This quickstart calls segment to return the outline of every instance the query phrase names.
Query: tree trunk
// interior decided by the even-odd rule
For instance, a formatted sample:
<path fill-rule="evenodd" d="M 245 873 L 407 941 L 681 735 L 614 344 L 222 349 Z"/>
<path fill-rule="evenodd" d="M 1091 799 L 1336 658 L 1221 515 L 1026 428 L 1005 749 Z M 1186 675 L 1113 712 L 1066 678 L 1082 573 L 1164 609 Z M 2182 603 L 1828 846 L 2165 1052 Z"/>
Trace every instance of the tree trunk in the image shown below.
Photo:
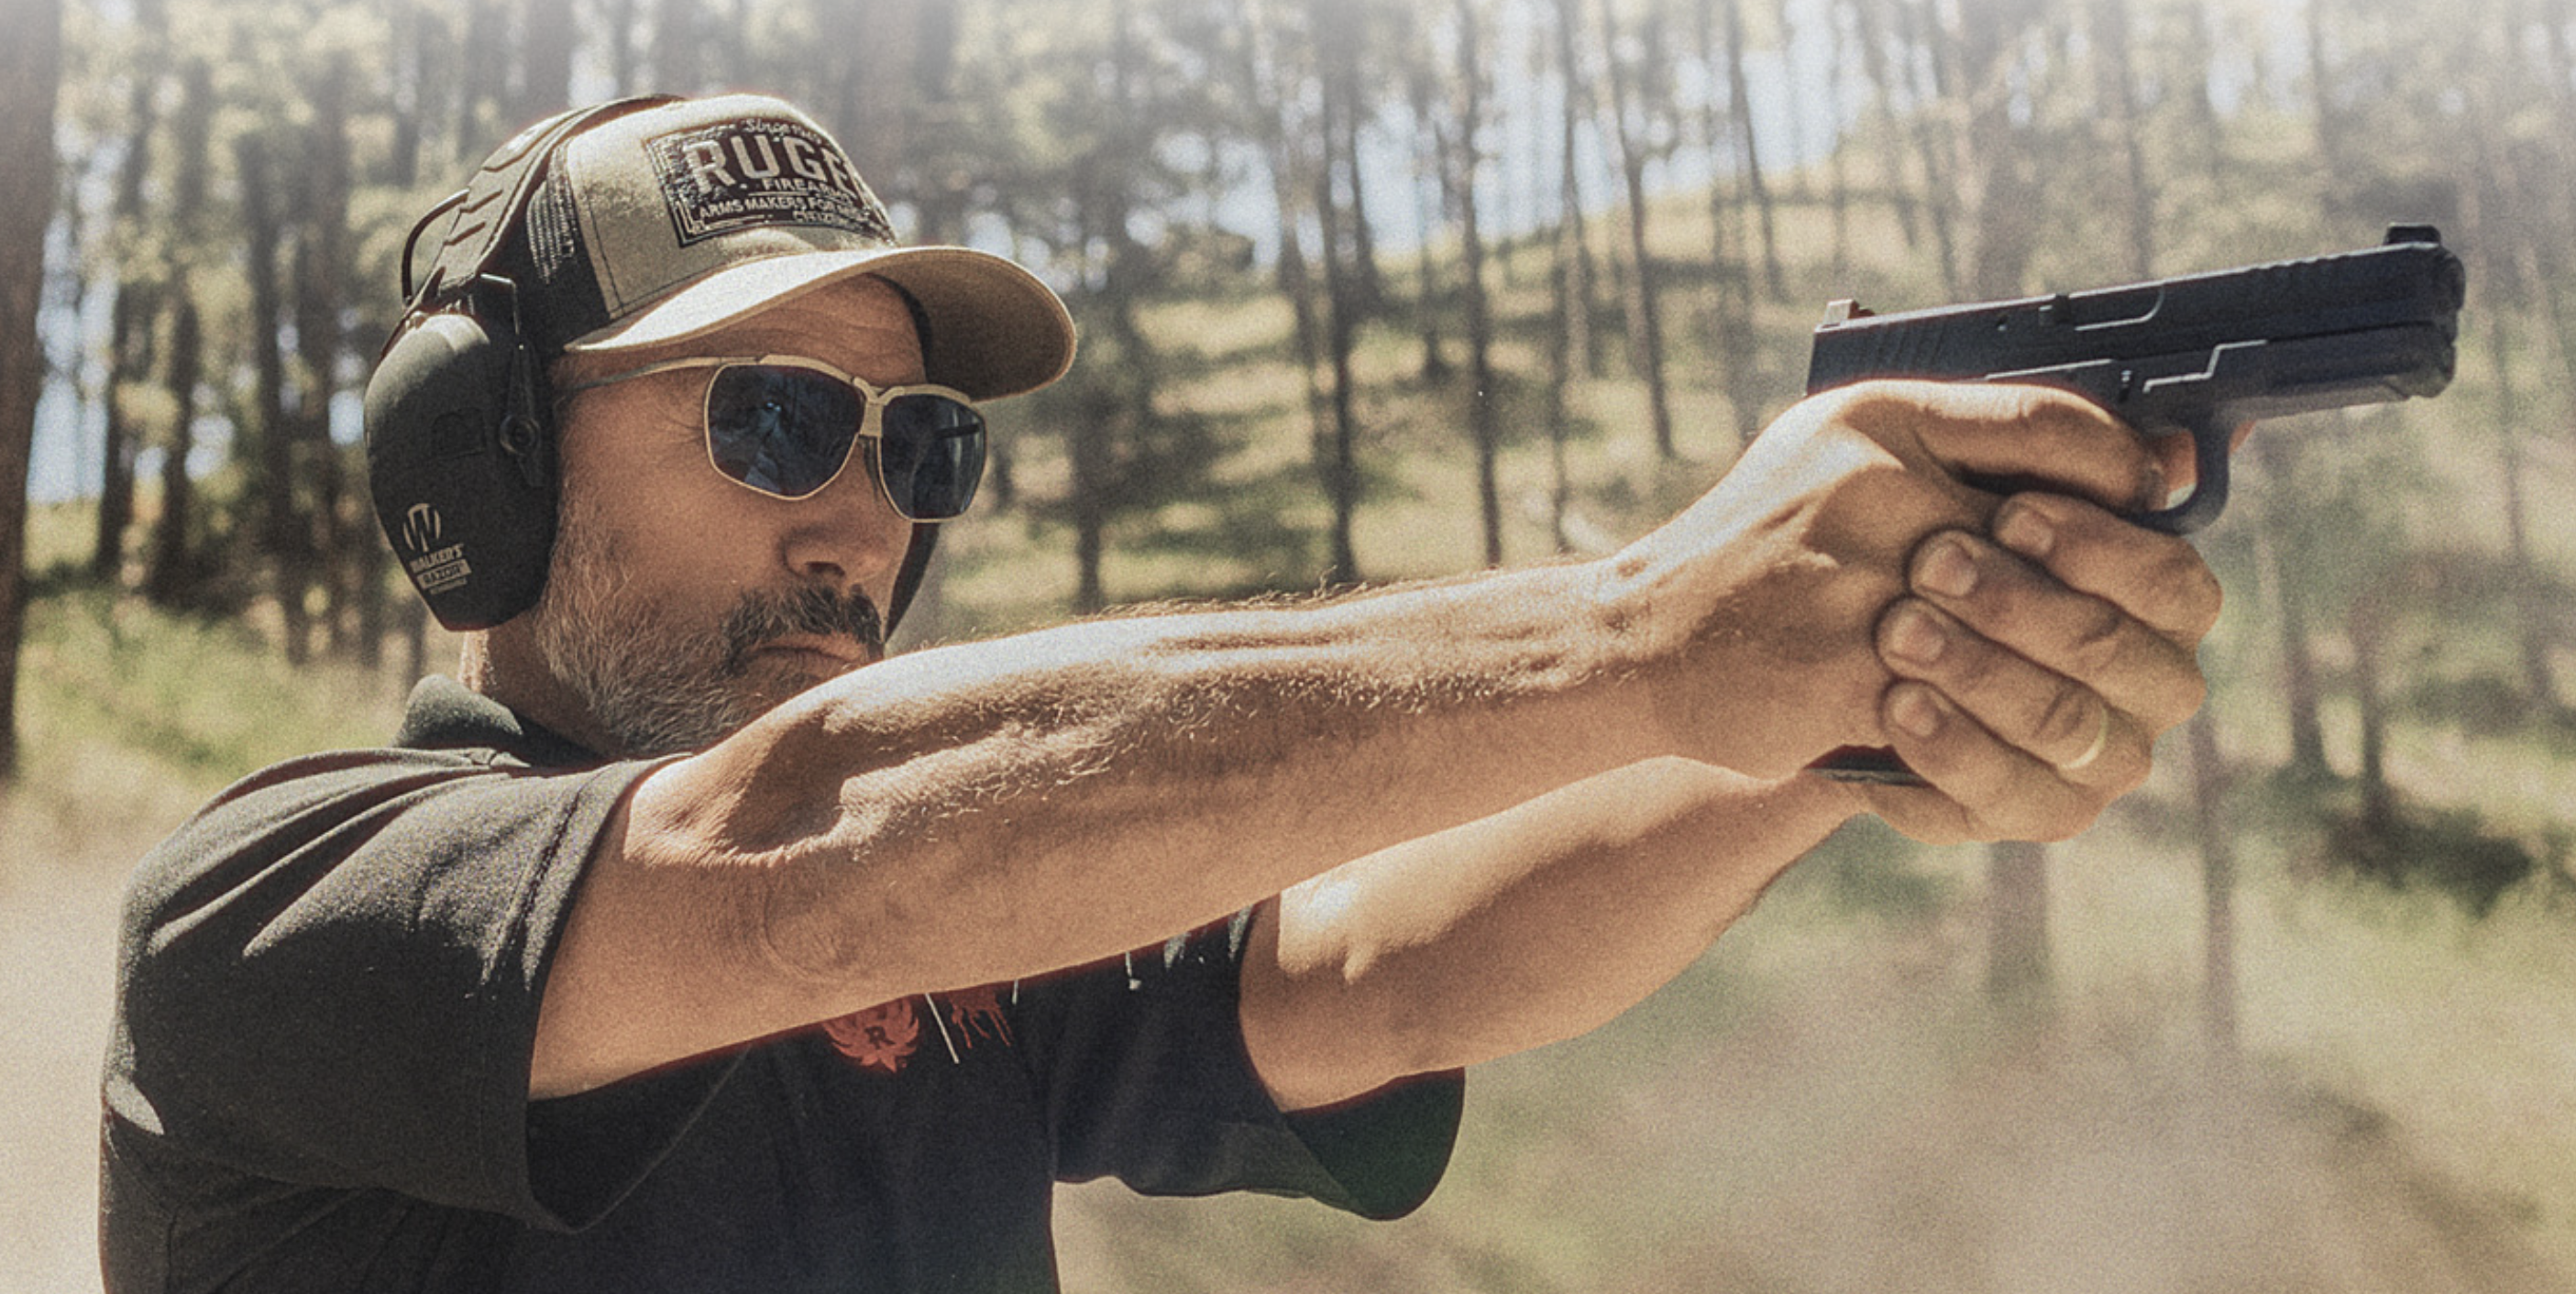
<path fill-rule="evenodd" d="M 1323 366 L 1322 324 L 1316 313 L 1311 269 L 1302 243 L 1305 206 L 1298 195 L 1313 191 L 1309 171 L 1313 162 L 1295 143 L 1313 134 L 1294 118 L 1298 78 L 1276 28 L 1266 21 L 1267 8 L 1254 7 L 1242 17 L 1244 36 L 1235 68 L 1255 108 L 1254 125 L 1271 182 L 1280 242 L 1273 274 L 1278 289 L 1291 305 L 1295 348 L 1309 418 L 1310 458 L 1320 475 L 1330 460 L 1330 400 L 1320 376 Z"/>
<path fill-rule="evenodd" d="M 1739 148 L 1738 159 L 1746 189 L 1753 202 L 1762 244 L 1764 282 L 1773 300 L 1786 301 L 1787 291 L 1777 240 L 1775 204 L 1765 179 L 1757 128 L 1751 104 L 1742 0 L 1724 0 L 1723 12 L 1728 50 L 1727 72 L 1731 115 Z"/>
<path fill-rule="evenodd" d="M 2022 291 L 2039 234 L 2039 191 L 2029 133 L 2014 121 L 2011 68 L 2016 60 L 2016 46 L 2039 15 L 2036 0 L 1993 0 L 1960 8 L 1960 48 L 1968 103 L 1969 145 L 1976 181 L 1976 237 L 1968 287 L 1971 294 L 1986 299 L 2016 296 Z"/>
<path fill-rule="evenodd" d="M 28 484 L 35 413 L 48 370 L 36 324 L 43 296 L 46 236 L 58 194 L 54 128 L 61 64 L 62 9 L 59 0 L 6 0 L 0 7 L 0 28 L 11 34 L 0 46 L 0 172 L 14 181 L 0 187 L 0 780 L 14 779 L 20 768 L 17 722 L 17 684 L 26 610 L 25 547 Z"/>
<path fill-rule="evenodd" d="M 1310 0 L 1314 17 L 1318 69 L 1327 106 L 1323 119 L 1330 156 L 1338 159 L 1344 200 L 1322 206 L 1326 219 L 1343 221 L 1343 276 L 1348 299 L 1362 319 L 1383 313 L 1388 296 L 1376 253 L 1373 227 L 1368 218 L 1359 135 L 1368 113 L 1368 101 L 1361 70 L 1361 51 L 1369 9 L 1355 0 Z"/>
<path fill-rule="evenodd" d="M 144 586 L 147 597 L 164 606 L 180 606 L 192 596 L 197 584 L 192 532 L 195 520 L 194 481 L 188 470 L 194 447 L 194 423 L 204 366 L 202 324 L 190 268 L 200 258 L 211 171 L 210 141 L 215 113 L 213 70 L 205 60 L 190 60 L 184 72 L 181 104 L 173 125 L 175 168 L 165 275 L 172 304 L 172 332 L 165 384 L 174 414 L 165 444 L 160 477 L 160 512 L 149 543 Z"/>
<path fill-rule="evenodd" d="M 2384 665 L 2388 615 L 2378 591 L 2366 591 L 2355 598 L 2347 614 L 2347 632 L 2353 651 L 2353 683 L 2359 723 L 2359 785 L 2364 829 L 2375 838 L 2385 841 L 2396 824 L 2395 794 L 2388 778 L 2386 756 L 2388 720 L 2384 682 Z"/>
<path fill-rule="evenodd" d="M 282 620 L 283 650 L 290 664 L 304 664 L 310 645 L 310 624 L 306 601 L 309 585 L 309 546 L 295 488 L 294 437 L 285 407 L 286 361 L 281 344 L 283 290 L 277 252 L 285 233 L 266 140 L 255 132 L 237 137 L 236 150 L 251 302 L 247 330 L 254 368 L 253 426 L 245 429 L 256 453 L 253 471 L 259 546 L 268 563 Z"/>
<path fill-rule="evenodd" d="M 1600 346 L 1592 324 L 1592 300 L 1597 276 L 1593 265 L 1581 190 L 1578 153 L 1586 77 L 1582 74 L 1578 33 L 1578 0 L 1555 0 L 1557 17 L 1557 51 L 1564 96 L 1561 129 L 1558 240 L 1559 272 L 1566 276 L 1564 299 L 1570 307 L 1559 312 L 1560 326 L 1568 330 L 1567 341 L 1582 373 L 1597 375 L 1603 367 Z"/>
<path fill-rule="evenodd" d="M 927 118 L 907 128 L 907 172 L 915 177 L 916 237 L 921 242 L 960 243 L 968 240 L 966 227 L 973 193 L 964 168 L 922 165 L 924 154 L 935 155 L 946 140 L 934 128 L 955 118 L 956 75 L 960 36 L 958 6 L 948 0 L 911 0 L 915 27 L 908 78 L 914 96 L 906 111 L 912 118 Z"/>
<path fill-rule="evenodd" d="M 1810 93 L 1792 93 L 1786 96 L 1785 109 L 1788 121 L 1789 152 L 1792 157 L 1803 156 L 1806 143 L 1811 138 L 1808 111 Z M 1774 0 L 1772 14 L 1784 63 L 1793 66 L 1788 61 L 1796 39 L 1796 17 L 1792 0 Z M 1812 183 L 1808 168 L 1800 166 L 1791 168 L 1789 179 L 1792 200 L 1803 205 L 1812 202 Z M 1829 115 L 1840 102 L 1840 93 L 1828 93 L 1825 97 Z"/>
<path fill-rule="evenodd" d="M 1743 219 L 1745 206 L 1730 191 L 1726 175 L 1721 169 L 1710 177 L 1708 199 L 1711 224 L 1711 327 L 1713 341 L 1740 445 L 1749 445 L 1761 429 L 1761 408 L 1755 387 L 1757 370 L 1752 273 Z M 1694 11 L 1699 55 L 1703 66 L 1714 75 L 1721 64 L 1714 0 L 1700 0 Z M 1703 96 L 1701 135 L 1712 155 L 1722 150 L 1731 136 L 1730 107 L 1722 107 L 1715 96 Z"/>
<path fill-rule="evenodd" d="M 2323 737 L 2321 692 L 2312 639 L 2306 555 L 2299 542 L 2296 515 L 2298 504 L 2293 453 L 2282 437 L 2256 435 L 2250 444 L 2264 477 L 2262 521 L 2257 537 L 2273 590 L 2282 661 L 2282 695 L 2290 736 L 2289 770 L 2301 778 L 2318 781 L 2330 776 Z"/>
<path fill-rule="evenodd" d="M 122 577 L 126 534 L 133 521 L 136 465 L 143 429 L 134 424 L 135 392 L 147 381 L 152 364 L 153 288 L 136 266 L 120 265 L 111 312 L 105 416 L 103 420 L 101 482 L 90 568 L 91 578 L 111 587 Z M 114 227 L 132 232 L 136 223 L 120 220 Z"/>
<path fill-rule="evenodd" d="M 2559 610 L 2543 597 L 2527 519 L 2529 493 L 2506 344 L 2503 312 L 2490 314 L 2497 392 L 2497 425 L 2507 533 L 2508 588 L 2516 609 L 2519 655 L 2525 690 L 2533 703 L 2546 710 L 2557 710 L 2561 704 L 2549 657 L 2552 619 Z"/>
<path fill-rule="evenodd" d="M 639 0 L 601 0 L 602 21 L 607 36 L 609 69 L 614 93 L 621 96 L 641 92 L 642 74 L 639 65 L 640 57 L 635 38 Z"/>
<path fill-rule="evenodd" d="M 384 176 L 394 187 L 409 188 L 418 182 L 424 148 L 425 125 L 432 117 L 431 97 L 440 80 L 436 59 L 438 42 L 432 38 L 433 25 L 420 0 L 405 0 L 392 17 L 393 33 L 400 49 L 387 93 L 392 128 Z"/>
<path fill-rule="evenodd" d="M 515 133 L 519 123 L 503 124 L 496 117 L 507 112 L 511 102 L 508 81 L 512 63 L 509 23 L 499 0 L 465 0 L 465 25 L 458 64 L 454 67 L 456 126 L 455 153 L 458 162 L 471 167 L 509 134 Z"/>
<path fill-rule="evenodd" d="M 522 15 L 523 42 L 519 81 L 512 114 L 516 123 L 532 123 L 571 104 L 571 70 L 576 43 L 575 6 L 567 0 L 523 0 Z"/>
<path fill-rule="evenodd" d="M 2203 1026 L 2212 1058 L 2222 1072 L 2231 1071 L 2239 1053 L 2235 947 L 2234 900 L 2236 866 L 2232 830 L 2226 814 L 2225 795 L 2230 779 L 2217 738 L 2215 709 L 2204 705 L 2186 724 L 2192 778 L 2196 831 L 2204 881 L 2204 953 Z"/>
<path fill-rule="evenodd" d="M 1455 178 L 1460 168 L 1449 124 L 1441 120 L 1438 107 L 1440 97 L 1436 70 L 1428 66 L 1429 51 L 1419 50 L 1407 72 L 1408 98 L 1416 129 L 1417 293 L 1415 319 L 1421 348 L 1420 375 L 1425 384 L 1445 383 L 1451 370 L 1442 338 L 1443 301 L 1434 233 L 1439 223 L 1460 206 Z"/>
<path fill-rule="evenodd" d="M 2123 205 L 2126 212 L 2131 277 L 2140 280 L 2155 277 L 2153 192 L 2149 182 L 2130 34 L 2131 23 L 2126 0 L 2091 0 L 2089 32 L 2098 63 L 2097 97 L 2105 110 L 2104 121 L 2121 168 Z"/>
<path fill-rule="evenodd" d="M 1830 141 L 1826 159 L 1832 234 L 1830 270 L 1835 282 L 1848 282 L 1851 251 L 1851 183 L 1849 174 L 1852 149 L 1845 147 L 1839 122 L 1829 126 L 1836 137 Z M 1846 31 L 1834 6 L 1828 5 L 1823 15 L 1829 45 L 1825 102 L 1837 111 L 1845 99 L 1848 53 Z M 1786 4 L 1783 0 L 1783 23 L 1786 30 Z M 1791 96 L 1794 103 L 1804 96 Z"/>
<path fill-rule="evenodd" d="M 1925 208 L 1934 238 L 1945 295 L 1955 298 L 1962 294 L 1958 232 L 1960 198 L 1949 147 L 1955 142 L 1947 138 L 1931 108 L 1947 99 L 1941 76 L 1948 63 L 1937 21 L 1920 0 L 1898 5 L 1903 41 L 1909 49 L 1922 51 L 1922 56 L 1908 59 L 1915 87 L 1912 138 L 1923 173 Z"/>
<path fill-rule="evenodd" d="M 1631 270 L 1624 288 L 1632 367 L 1647 384 L 1651 430 L 1658 458 L 1670 462 L 1678 457 L 1665 372 L 1660 319 L 1647 232 L 1649 215 L 1644 178 L 1647 157 L 1629 116 L 1633 98 L 1610 4 L 1604 0 L 1601 12 L 1610 97 L 1608 113 L 1626 192 Z"/>
<path fill-rule="evenodd" d="M 1121 446 L 1134 444 L 1153 416 L 1154 360 L 1138 316 L 1140 267 L 1146 250 L 1128 233 L 1136 185 L 1132 172 L 1142 152 L 1135 124 L 1146 110 L 1141 102 L 1138 39 L 1130 0 L 1113 0 L 1106 134 L 1085 169 L 1088 179 L 1076 189 L 1089 209 L 1081 217 L 1091 242 L 1108 248 L 1108 260 L 1095 301 L 1114 360 L 1090 391 L 1087 413 L 1071 429 L 1071 505 L 1075 523 L 1078 574 L 1077 609 L 1087 614 L 1104 608 L 1107 600 L 1101 567 L 1106 551 L 1106 529 L 1115 512 Z"/>
<path fill-rule="evenodd" d="M 1886 47 L 1887 34 L 1880 25 L 1879 5 L 1873 0 L 1845 0 L 1853 23 L 1853 37 L 1865 75 L 1873 88 L 1873 111 L 1880 150 L 1881 184 L 1909 252 L 1920 246 L 1919 216 L 1908 179 L 1904 143 L 1908 136 L 1895 111 L 1902 87 L 1889 65 Z"/>
<path fill-rule="evenodd" d="M 2324 16 L 2325 0 L 2308 0 L 2304 6 L 2306 47 L 2317 153 L 2325 174 L 2331 176 L 2342 175 L 2349 131 L 2343 111 L 2334 99 Z"/>
<path fill-rule="evenodd" d="M 2496 216 L 2518 209 L 2507 189 L 2508 181 L 2486 129 L 2476 129 L 2476 170 L 2480 179 L 2469 189 L 2476 199 L 2470 230 L 2480 254 L 2481 297 L 2487 302 L 2488 339 L 2496 393 L 2493 423 L 2497 430 L 2507 547 L 2506 564 L 2507 590 L 2515 608 L 2518 654 L 2525 692 L 2534 705 L 2549 711 L 2559 707 L 2549 656 L 2552 618 L 2559 611 L 2543 598 L 2527 520 L 2528 490 L 2520 427 L 2523 417 L 2507 318 L 2531 316 L 2537 275 L 2520 273 L 2531 257 L 2529 235 Z"/>
<path fill-rule="evenodd" d="M 1339 156 L 1334 118 L 1349 105 L 1338 104 L 1328 88 L 1324 102 L 1325 136 L 1329 150 L 1318 176 L 1317 203 L 1326 285 L 1326 348 L 1331 370 L 1331 437 L 1323 475 L 1332 512 L 1328 585 L 1350 585 L 1362 580 L 1355 554 L 1354 529 L 1359 490 L 1352 360 L 1358 316 L 1361 312 L 1354 276 L 1341 243 L 1335 180 L 1336 169 L 1355 160 Z"/>
<path fill-rule="evenodd" d="M 1460 214 L 1471 384 L 1470 427 L 1476 450 L 1478 494 L 1483 526 L 1484 555 L 1487 566 L 1499 566 L 1504 559 L 1498 465 L 1501 432 L 1497 376 L 1492 363 L 1493 320 L 1485 282 L 1485 253 L 1478 198 L 1481 155 L 1477 138 L 1483 125 L 1485 78 L 1475 0 L 1457 0 L 1459 102 L 1457 132 L 1458 177 L 1454 187 Z"/>
<path fill-rule="evenodd" d="M 2017 1015 L 2046 1010 L 2052 974 L 2047 929 L 2047 851 L 2041 844 L 2005 840 L 1989 847 L 1989 952 L 1987 988 L 1990 999 Z"/>
<path fill-rule="evenodd" d="M 143 32 L 146 66 L 135 68 L 127 107 L 129 127 L 120 164 L 110 227 L 114 239 L 125 245 L 112 270 L 116 279 L 110 313 L 106 403 L 103 424 L 101 485 L 90 568 L 92 578 L 110 587 L 122 577 L 126 535 L 133 521 L 136 461 L 143 430 L 133 421 L 134 390 L 147 381 L 153 361 L 153 335 L 158 315 L 155 286 L 143 268 L 151 259 L 140 253 L 146 213 L 145 184 L 150 168 L 161 84 L 156 30 Z"/>
<path fill-rule="evenodd" d="M 342 454 L 332 435 L 331 420 L 345 344 L 341 305 L 348 299 L 345 247 L 352 176 L 347 130 L 347 83 L 344 71 L 327 71 L 310 94 L 313 116 L 296 169 L 300 221 L 294 263 L 297 364 L 295 435 L 298 474 L 309 480 L 311 545 L 329 601 L 324 631 L 331 651 L 339 656 L 363 655 L 355 637 L 366 614 L 360 609 L 368 591 L 358 573 L 357 545 L 372 548 L 379 543 L 372 525 L 361 526 L 347 514 Z"/>
<path fill-rule="evenodd" d="M 187 601 L 195 585 L 190 536 L 193 519 L 193 485 L 187 463 L 193 451 L 197 390 L 202 377 L 202 343 L 198 311 L 191 288 L 182 280 L 175 282 L 172 336 L 166 383 L 175 414 L 160 471 L 160 513 L 154 524 L 145 581 L 146 596 L 162 606 L 180 606 Z"/>
<path fill-rule="evenodd" d="M 700 7 L 697 0 L 656 0 L 651 64 L 658 88 L 672 93 L 689 94 L 696 92 L 702 79 L 701 39 L 694 19 Z"/>
<path fill-rule="evenodd" d="M 2183 6 L 2182 25 L 2184 46 L 2174 65 L 2197 70 L 2198 74 L 2180 90 L 2179 99 L 2190 124 L 2183 137 L 2200 172 L 2214 183 L 2222 182 L 2226 158 L 2224 131 L 2211 90 L 2211 79 L 2222 74 L 2222 64 L 2218 56 L 2205 5 Z"/>
<path fill-rule="evenodd" d="M 1548 263 L 1551 310 L 1550 325 L 1542 331 L 1546 374 L 1541 418 L 1549 438 L 1550 468 L 1550 519 L 1553 550 L 1561 555 L 1572 550 L 1568 521 L 1571 493 L 1568 445 L 1572 412 L 1569 396 L 1574 377 L 1575 341 L 1583 308 L 1577 289 L 1579 266 L 1569 243 L 1575 240 L 1566 221 L 1559 220 Z"/>

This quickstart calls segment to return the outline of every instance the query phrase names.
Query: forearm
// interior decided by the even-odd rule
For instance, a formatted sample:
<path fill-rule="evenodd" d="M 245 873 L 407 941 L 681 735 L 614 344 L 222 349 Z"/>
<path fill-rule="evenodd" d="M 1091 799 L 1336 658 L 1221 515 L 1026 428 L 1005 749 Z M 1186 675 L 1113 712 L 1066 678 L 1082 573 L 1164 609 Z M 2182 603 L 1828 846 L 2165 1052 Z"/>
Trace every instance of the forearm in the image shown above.
<path fill-rule="evenodd" d="M 1354 1096 L 1403 1075 L 1477 1063 L 1587 1032 L 1636 1004 L 1690 965 L 1781 871 L 1854 812 L 1856 802 L 1841 786 L 1808 776 L 1767 783 L 1682 759 L 1658 759 L 1604 773 L 1498 815 L 1353 862 L 1288 890 L 1257 937 L 1245 970 L 1243 1022 L 1254 1063 L 1285 1108 L 1311 1107 Z"/>
<path fill-rule="evenodd" d="M 1245 906 L 1347 859 L 1491 812 L 1658 748 L 1648 705 L 1623 678 L 1622 647 L 1578 568 L 1555 568 L 1309 606 L 1101 620 L 1010 640 L 897 657 L 801 697 L 716 751 L 671 770 L 662 802 L 692 816 L 675 837 L 716 841 L 769 876 L 765 939 L 784 964 L 864 995 L 1008 978 L 1109 954 Z"/>

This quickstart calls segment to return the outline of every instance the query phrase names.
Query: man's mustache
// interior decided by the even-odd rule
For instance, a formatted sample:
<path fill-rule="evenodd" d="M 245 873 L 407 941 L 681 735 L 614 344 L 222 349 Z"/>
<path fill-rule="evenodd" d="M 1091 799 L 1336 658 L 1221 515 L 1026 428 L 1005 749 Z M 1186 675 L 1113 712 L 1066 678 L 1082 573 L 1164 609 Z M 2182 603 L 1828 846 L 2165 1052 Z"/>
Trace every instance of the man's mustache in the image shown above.
<path fill-rule="evenodd" d="M 756 591 L 744 594 L 722 626 L 728 672 L 738 674 L 746 668 L 751 654 L 764 645 L 790 635 L 844 636 L 858 640 L 871 660 L 883 657 L 884 635 L 881 616 L 871 600 L 862 592 L 841 593 L 825 587 L 808 585 L 786 593 Z"/>

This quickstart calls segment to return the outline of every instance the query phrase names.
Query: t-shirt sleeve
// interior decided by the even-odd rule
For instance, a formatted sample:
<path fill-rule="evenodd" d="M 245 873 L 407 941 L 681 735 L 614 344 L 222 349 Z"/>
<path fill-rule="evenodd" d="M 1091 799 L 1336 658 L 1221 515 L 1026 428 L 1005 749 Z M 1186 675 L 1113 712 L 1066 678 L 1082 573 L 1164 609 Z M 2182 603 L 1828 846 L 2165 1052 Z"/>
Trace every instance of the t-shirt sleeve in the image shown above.
<path fill-rule="evenodd" d="M 123 1017 L 107 1084 L 111 1112 L 145 1133 L 231 1171 L 279 1183 L 393 1190 L 425 1201 L 497 1212 L 544 1226 L 579 1226 L 643 1173 L 720 1077 L 696 1066 L 650 1088 L 649 1110 L 620 1110 L 628 1118 L 669 1123 L 668 1135 L 602 1139 L 557 1132 L 549 1142 L 562 1154 L 594 1154 L 589 1172 L 557 1165 L 549 1180 L 585 1183 L 549 1201 L 532 1181 L 527 1081 L 541 986 L 585 864 L 617 805 L 650 764 L 542 773 L 445 754 L 389 751 L 312 758 L 273 770 L 225 794 L 142 864 L 129 898 L 122 979 Z"/>
<path fill-rule="evenodd" d="M 1412 1078 L 1328 1111 L 1283 1115 L 1270 1099 L 1245 1053 L 1237 1011 L 1239 971 L 1251 913 L 1090 971 L 1053 980 L 1032 990 L 1034 1010 L 1025 1014 L 1056 1148 L 1058 1179 L 1076 1182 L 1109 1175 L 1146 1194 L 1199 1195 L 1236 1190 L 1303 1196 L 1373 1219 L 1400 1217 L 1422 1204 L 1444 1173 L 1463 1101 L 1463 1076 L 1453 1072 Z"/>

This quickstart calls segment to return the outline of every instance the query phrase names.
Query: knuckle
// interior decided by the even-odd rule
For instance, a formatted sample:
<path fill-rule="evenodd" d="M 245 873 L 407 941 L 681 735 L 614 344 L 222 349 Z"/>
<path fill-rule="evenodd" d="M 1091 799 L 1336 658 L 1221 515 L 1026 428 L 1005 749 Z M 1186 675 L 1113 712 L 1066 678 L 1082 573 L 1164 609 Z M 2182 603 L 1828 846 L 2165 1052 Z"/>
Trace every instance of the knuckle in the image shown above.
<path fill-rule="evenodd" d="M 2090 746 L 2101 722 L 2100 713 L 2090 691 L 2070 681 L 2058 680 L 2051 688 L 2031 729 L 2031 741 L 2037 749 L 2062 753 L 2070 758 Z"/>
<path fill-rule="evenodd" d="M 2172 622 L 2187 640 L 2196 642 L 2214 628 L 2224 603 L 2224 590 L 2216 574 L 2189 543 L 2177 537 L 2168 537 L 2164 553 L 2152 572 L 2153 586 L 2170 599 Z"/>
<path fill-rule="evenodd" d="M 2005 662 L 1997 650 L 1970 635 L 1955 634 L 1940 663 L 1944 680 L 1957 692 L 1973 694 L 1992 690 L 2003 678 Z"/>
<path fill-rule="evenodd" d="M 2107 603 L 2091 599 L 2071 625 L 2065 656 L 2076 676 L 2086 678 L 2098 678 L 2108 673 L 2119 664 L 2127 649 L 2127 619 L 2121 612 Z"/>

